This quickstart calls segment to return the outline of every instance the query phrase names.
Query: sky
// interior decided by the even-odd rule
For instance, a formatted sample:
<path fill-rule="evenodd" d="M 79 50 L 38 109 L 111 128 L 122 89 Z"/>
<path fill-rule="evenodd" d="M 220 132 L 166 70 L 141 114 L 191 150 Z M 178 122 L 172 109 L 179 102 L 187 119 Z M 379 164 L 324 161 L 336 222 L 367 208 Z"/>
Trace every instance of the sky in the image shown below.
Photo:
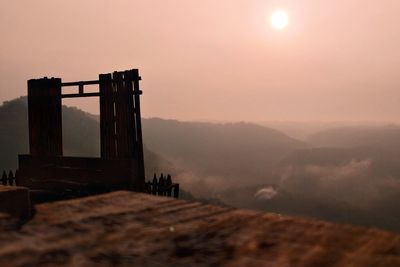
<path fill-rule="evenodd" d="M 158 117 L 183 120 L 243 121 L 379 121 L 400 122 L 400 16 L 400 0 L 284 0 L 280 1 L 254 0 L 65 0 L 0 0 L 0 101 L 6 101 L 26 94 L 26 81 L 32 78 L 59 77 L 66 81 L 90 80 L 97 79 L 99 73 L 138 68 L 143 79 L 142 113 L 144 117 Z M 270 17 L 275 9 L 284 9 L 291 19 L 288 27 L 279 31 L 270 27 Z M 93 113 L 99 113 L 98 100 L 75 100 L 64 103 L 77 106 Z"/>

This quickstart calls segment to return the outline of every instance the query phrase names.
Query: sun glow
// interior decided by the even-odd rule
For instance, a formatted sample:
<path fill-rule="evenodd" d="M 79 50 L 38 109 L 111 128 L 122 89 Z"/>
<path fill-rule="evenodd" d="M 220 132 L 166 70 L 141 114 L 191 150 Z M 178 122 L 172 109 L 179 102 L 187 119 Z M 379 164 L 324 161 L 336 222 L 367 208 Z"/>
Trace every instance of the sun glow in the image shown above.
<path fill-rule="evenodd" d="M 287 12 L 283 10 L 277 10 L 273 12 L 270 18 L 271 27 L 277 30 L 281 30 L 287 27 L 289 23 L 289 17 Z"/>

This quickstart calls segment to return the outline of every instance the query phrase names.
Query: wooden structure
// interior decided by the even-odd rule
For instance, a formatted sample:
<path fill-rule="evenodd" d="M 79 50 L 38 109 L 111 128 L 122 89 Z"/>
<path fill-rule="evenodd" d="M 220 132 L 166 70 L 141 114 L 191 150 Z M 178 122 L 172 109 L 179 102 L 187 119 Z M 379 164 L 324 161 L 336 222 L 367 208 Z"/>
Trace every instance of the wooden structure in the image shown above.
<path fill-rule="evenodd" d="M 137 69 L 106 74 L 100 74 L 98 80 L 91 81 L 65 82 L 58 78 L 47 78 L 28 80 L 29 141 L 30 147 L 30 155 L 19 155 L 19 171 L 16 184 L 28 187 L 33 190 L 51 193 L 79 192 L 87 194 L 110 191 L 120 189 L 129 189 L 137 191 L 143 191 L 145 178 L 144 167 L 140 104 L 140 96 L 142 92 L 139 87 L 140 76 Z M 100 122 L 101 158 L 64 157 L 62 139 L 62 98 L 99 97 L 100 109 Z M 99 85 L 98 92 L 85 93 L 85 85 Z M 77 87 L 78 91 L 74 93 L 65 93 L 66 87 Z"/>

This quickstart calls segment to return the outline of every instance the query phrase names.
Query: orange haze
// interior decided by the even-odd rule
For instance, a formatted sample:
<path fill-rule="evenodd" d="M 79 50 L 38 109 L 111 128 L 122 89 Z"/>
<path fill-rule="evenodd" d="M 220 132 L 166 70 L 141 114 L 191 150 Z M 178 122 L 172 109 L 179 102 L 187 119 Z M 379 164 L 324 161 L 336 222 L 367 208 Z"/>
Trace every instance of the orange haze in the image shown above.
<path fill-rule="evenodd" d="M 26 93 L 26 80 L 33 77 L 58 76 L 67 81 L 96 78 L 96 74 L 135 67 L 140 69 L 143 79 L 143 113 L 145 117 L 155 116 L 185 120 L 358 120 L 397 121 L 400 116 L 400 15 L 400 0 L 285 0 L 279 1 L 257 0 L 83 0 L 17 0 L 1 0 L 0 5 L 0 101 L 8 100 Z M 291 24 L 284 31 L 273 31 L 269 24 L 270 13 L 277 8 L 283 8 L 289 13 Z M 80 106 L 91 112 L 99 112 L 95 102 L 80 101 Z"/>

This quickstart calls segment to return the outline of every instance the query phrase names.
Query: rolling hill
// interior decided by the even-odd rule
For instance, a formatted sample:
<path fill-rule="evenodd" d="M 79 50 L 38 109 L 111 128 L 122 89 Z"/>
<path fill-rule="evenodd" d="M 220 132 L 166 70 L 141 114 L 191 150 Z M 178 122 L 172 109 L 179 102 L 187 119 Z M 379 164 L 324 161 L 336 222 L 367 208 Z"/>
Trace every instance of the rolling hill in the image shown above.
<path fill-rule="evenodd" d="M 232 185 L 255 183 L 269 179 L 272 172 L 273 166 L 294 150 L 308 147 L 305 143 L 293 139 L 276 130 L 248 123 L 215 124 L 211 123 L 183 122 L 152 118 L 154 119 L 143 119 L 143 132 L 146 149 L 146 155 L 149 159 L 146 163 L 147 173 L 159 172 L 163 169 L 180 177 L 186 176 L 190 173 L 191 179 L 195 176 L 208 178 Z M 28 137 L 27 104 L 25 96 L 2 104 L 0 108 L 0 144 L 2 148 L 0 152 L 0 169 L 17 169 L 17 154 L 28 153 Z M 63 134 L 64 154 L 71 156 L 99 156 L 99 129 L 98 116 L 84 112 L 76 108 L 63 106 Z"/>
<path fill-rule="evenodd" d="M 249 123 L 227 123 L 223 124 L 211 123 L 189 122 L 152 118 L 143 120 L 143 131 L 145 146 L 146 177 L 151 178 L 153 173 L 172 173 L 174 181 L 179 182 L 184 190 L 182 198 L 204 198 L 206 202 L 223 203 L 233 206 L 322 219 L 336 222 L 358 224 L 400 231 L 400 218 L 397 205 L 400 194 L 400 149 L 398 136 L 400 129 L 394 126 L 379 128 L 343 128 L 326 131 L 316 134 L 309 139 L 310 144 L 291 138 L 276 130 Z M 25 97 L 4 103 L 0 108 L 0 169 L 17 169 L 17 155 L 28 152 L 27 106 Z M 76 108 L 63 107 L 63 133 L 65 154 L 73 156 L 99 156 L 99 127 L 98 116 L 86 113 Z"/>

